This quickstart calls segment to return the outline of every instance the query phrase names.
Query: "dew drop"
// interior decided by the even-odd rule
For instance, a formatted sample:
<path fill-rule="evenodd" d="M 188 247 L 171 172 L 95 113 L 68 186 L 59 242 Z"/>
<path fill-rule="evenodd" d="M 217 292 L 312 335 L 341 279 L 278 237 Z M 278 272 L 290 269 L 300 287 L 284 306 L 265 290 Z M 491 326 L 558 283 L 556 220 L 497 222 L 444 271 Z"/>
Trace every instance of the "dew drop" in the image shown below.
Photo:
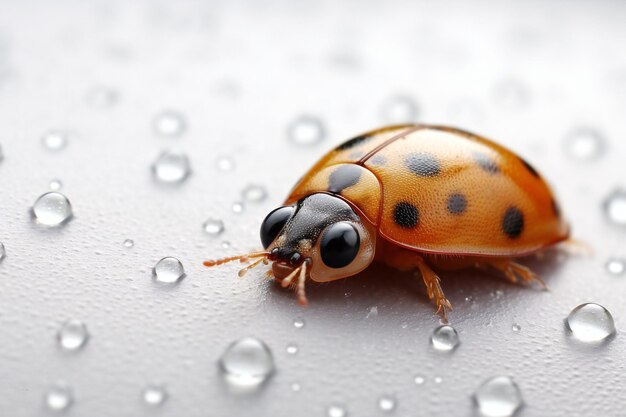
<path fill-rule="evenodd" d="M 61 189 L 63 184 L 62 183 L 60 180 L 54 179 L 49 182 L 49 188 L 54 191 L 57 191 Z"/>
<path fill-rule="evenodd" d="M 53 411 L 60 411 L 65 410 L 71 406 L 74 400 L 73 397 L 73 392 L 70 386 L 63 382 L 58 382 L 49 389 L 45 395 L 44 401 L 47 408 Z"/>
<path fill-rule="evenodd" d="M 134 245 L 134 241 L 131 239 L 125 239 L 123 243 L 124 247 L 128 248 L 132 248 Z"/>
<path fill-rule="evenodd" d="M 219 363 L 224 376 L 228 382 L 236 386 L 245 387 L 255 387 L 260 385 L 274 372 L 274 362 L 272 354 L 267 345 L 261 340 L 251 337 L 246 337 L 232 343 L 223 354 Z"/>
<path fill-rule="evenodd" d="M 576 307 L 571 311 L 566 320 L 566 325 L 576 339 L 586 343 L 600 342 L 615 334 L 616 330 L 613 318 L 609 311 L 602 306 L 594 303 L 586 303 Z"/>
<path fill-rule="evenodd" d="M 451 351 L 457 347 L 460 342 L 458 332 L 452 326 L 448 325 L 441 325 L 434 330 L 431 336 L 431 342 L 434 348 L 440 351 Z"/>
<path fill-rule="evenodd" d="M 217 236 L 224 232 L 225 228 L 223 220 L 212 218 L 208 218 L 203 224 L 203 229 L 208 235 L 213 236 Z"/>
<path fill-rule="evenodd" d="M 63 149 L 67 146 L 68 138 L 67 132 L 55 130 L 56 131 L 50 131 L 45 133 L 42 138 L 42 143 L 45 148 L 51 151 L 59 151 Z"/>
<path fill-rule="evenodd" d="M 383 395 L 385 396 L 381 396 L 378 400 L 378 405 L 380 410 L 384 412 L 390 412 L 394 410 L 396 406 L 396 400 L 393 396 Z"/>
<path fill-rule="evenodd" d="M 178 112 L 170 110 L 166 110 L 156 116 L 153 122 L 154 129 L 157 135 L 164 137 L 176 137 L 182 135 L 187 128 L 184 116 Z"/>
<path fill-rule="evenodd" d="M 511 328 L 513 332 L 518 333 L 521 331 L 521 325 L 517 324 L 516 322 L 515 324 L 513 324 Z"/>
<path fill-rule="evenodd" d="M 71 217 L 73 213 L 71 204 L 67 197 L 61 193 L 52 191 L 53 192 L 48 192 L 40 196 L 33 205 L 32 212 L 37 223 L 47 226 L 58 226 L 68 221 Z"/>
<path fill-rule="evenodd" d="M 185 275 L 183 264 L 182 265 L 181 261 L 174 257 L 164 257 L 156 263 L 153 269 L 153 273 L 156 281 L 163 283 L 175 283 L 182 279 Z"/>
<path fill-rule="evenodd" d="M 87 93 L 86 100 L 89 105 L 93 107 L 102 109 L 111 107 L 117 102 L 119 97 L 118 93 L 114 90 L 110 88 L 103 86 L 96 86 L 91 90 Z"/>
<path fill-rule="evenodd" d="M 64 323 L 57 334 L 57 339 L 60 347 L 66 350 L 73 351 L 81 349 L 87 342 L 89 338 L 87 327 L 83 322 L 75 319 L 71 319 Z"/>
<path fill-rule="evenodd" d="M 438 376 L 434 378 L 434 382 L 437 384 L 441 384 L 443 382 L 443 378 L 439 376 Z"/>
<path fill-rule="evenodd" d="M 517 385 L 510 377 L 498 376 L 486 380 L 477 390 L 474 395 L 474 399 L 477 407 L 481 415 L 487 417 L 508 417 L 513 416 L 518 409 L 522 406 L 523 400 L 519 389 Z"/>
<path fill-rule="evenodd" d="M 286 350 L 288 354 L 293 355 L 297 354 L 299 351 L 299 347 L 295 343 L 291 343 L 287 345 Z"/>
<path fill-rule="evenodd" d="M 292 383 L 291 385 L 291 389 L 293 392 L 297 392 L 301 391 L 301 385 L 298 383 Z"/>
<path fill-rule="evenodd" d="M 622 226 L 626 226 L 626 189 L 617 189 L 605 199 L 604 204 L 604 208 L 606 215 L 611 222 L 618 225 Z"/>
<path fill-rule="evenodd" d="M 288 128 L 288 138 L 293 143 L 300 146 L 309 146 L 314 145 L 325 139 L 325 129 L 323 123 L 319 118 L 312 116 L 304 115 L 292 121 Z"/>
<path fill-rule="evenodd" d="M 327 416 L 330 417 L 345 417 L 348 415 L 347 411 L 344 406 L 337 404 L 336 404 L 329 406 L 327 409 Z"/>
<path fill-rule="evenodd" d="M 250 184 L 243 189 L 242 193 L 242 197 L 244 201 L 253 202 L 261 202 L 265 200 L 267 196 L 267 192 L 264 186 L 254 184 Z"/>
<path fill-rule="evenodd" d="M 418 107 L 414 100 L 411 97 L 399 95 L 401 96 L 396 96 L 389 99 L 383 103 L 382 112 L 382 117 L 385 122 L 394 124 L 411 123 L 416 121 L 418 113 Z"/>
<path fill-rule="evenodd" d="M 227 249 L 231 247 L 231 243 L 228 241 L 224 241 L 221 243 L 221 247 L 224 249 Z"/>
<path fill-rule="evenodd" d="M 234 213 L 239 214 L 243 212 L 244 208 L 244 206 L 242 202 L 236 202 L 232 204 L 231 208 Z"/>
<path fill-rule="evenodd" d="M 299 318 L 294 319 L 293 324 L 294 327 L 298 329 L 300 329 L 304 327 L 305 326 L 305 322 L 304 319 L 297 317 Z"/>
<path fill-rule="evenodd" d="M 155 179 L 162 183 L 174 184 L 183 182 L 191 173 L 191 168 L 188 156 L 184 153 L 176 151 L 166 150 L 160 154 L 151 167 Z"/>
<path fill-rule="evenodd" d="M 0 243 L 0 263 L 6 256 L 6 249 L 3 243 L 1 241 Z"/>
<path fill-rule="evenodd" d="M 420 375 L 416 375 L 414 378 L 414 380 L 415 384 L 420 385 L 424 384 L 425 380 L 425 378 L 424 377 Z"/>
<path fill-rule="evenodd" d="M 587 161 L 595 159 L 602 155 L 605 150 L 605 140 L 603 135 L 595 129 L 587 127 L 579 127 L 567 134 L 564 141 L 566 153 L 573 159 L 583 161 Z"/>
<path fill-rule="evenodd" d="M 162 404 L 166 401 L 167 397 L 167 392 L 163 386 L 155 384 L 149 384 L 144 388 L 142 392 L 142 396 L 144 403 L 150 406 L 158 406 Z"/>
<path fill-rule="evenodd" d="M 221 156 L 217 158 L 216 162 L 216 166 L 218 170 L 226 172 L 227 171 L 233 171 L 235 168 L 235 163 L 234 161 L 231 157 L 227 156 Z"/>
<path fill-rule="evenodd" d="M 623 274 L 626 270 L 626 259 L 618 258 L 610 258 L 605 265 L 606 269 L 610 274 L 618 276 Z"/>

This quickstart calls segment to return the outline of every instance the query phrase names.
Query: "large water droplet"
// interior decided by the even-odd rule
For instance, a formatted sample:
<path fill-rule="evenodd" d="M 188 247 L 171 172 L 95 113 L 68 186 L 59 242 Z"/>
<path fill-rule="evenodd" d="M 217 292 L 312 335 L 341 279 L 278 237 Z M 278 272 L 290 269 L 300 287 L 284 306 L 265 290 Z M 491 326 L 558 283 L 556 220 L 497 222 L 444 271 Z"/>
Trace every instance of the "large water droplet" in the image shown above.
<path fill-rule="evenodd" d="M 267 192 L 264 186 L 254 184 L 250 184 L 244 188 L 242 192 L 242 196 L 245 201 L 252 202 L 260 202 L 266 199 L 267 195 Z"/>
<path fill-rule="evenodd" d="M 396 400 L 393 396 L 386 395 L 382 396 L 378 399 L 378 405 L 380 410 L 384 412 L 390 412 L 394 410 L 396 406 Z"/>
<path fill-rule="evenodd" d="M 63 185 L 61 181 L 57 179 L 54 179 L 49 182 L 49 188 L 54 191 L 57 191 L 61 189 Z"/>
<path fill-rule="evenodd" d="M 229 383 L 242 387 L 256 387 L 263 383 L 274 371 L 274 362 L 272 354 L 270 350 L 265 343 L 258 339 L 251 337 L 246 337 L 232 343 L 223 354 L 220 360 L 220 366 L 224 376 Z"/>
<path fill-rule="evenodd" d="M 66 147 L 68 140 L 68 136 L 67 132 L 59 131 L 49 131 L 44 134 L 42 138 L 42 143 L 45 148 L 51 151 L 58 151 L 63 149 Z"/>
<path fill-rule="evenodd" d="M 349 414 L 348 413 L 346 409 L 343 405 L 336 404 L 330 405 L 327 410 L 327 416 L 330 417 L 345 417 Z"/>
<path fill-rule="evenodd" d="M 605 265 L 606 269 L 610 274 L 618 276 L 624 274 L 626 271 L 626 259 L 618 258 L 610 258 Z"/>
<path fill-rule="evenodd" d="M 615 334 L 616 330 L 613 318 L 609 311 L 602 306 L 594 303 L 587 303 L 578 306 L 571 311 L 567 318 L 566 323 L 567 327 L 572 333 L 575 338 L 581 341 L 590 343 L 602 341 Z"/>
<path fill-rule="evenodd" d="M 155 278 L 158 282 L 167 283 L 176 283 L 185 276 L 184 268 L 180 260 L 174 257 L 165 257 L 158 261 L 153 269 L 153 273 Z"/>
<path fill-rule="evenodd" d="M 604 209 L 607 216 L 610 221 L 615 224 L 622 226 L 626 226 L 626 189 L 617 189 L 605 199 L 604 204 Z"/>
<path fill-rule="evenodd" d="M 452 326 L 448 325 L 443 325 L 436 328 L 433 332 L 431 338 L 431 342 L 434 348 L 440 351 L 450 351 L 454 349 L 458 346 L 460 342 L 458 332 Z"/>
<path fill-rule="evenodd" d="M 325 137 L 325 129 L 323 123 L 319 118 L 305 115 L 294 120 L 288 127 L 288 137 L 291 142 L 297 145 L 306 146 L 314 145 L 322 141 Z"/>
<path fill-rule="evenodd" d="M 305 320 L 299 317 L 293 320 L 293 326 L 298 329 L 303 328 L 305 325 Z"/>
<path fill-rule="evenodd" d="M 221 234 L 225 229 L 224 223 L 221 219 L 209 218 L 203 224 L 203 228 L 206 233 L 212 236 L 217 236 Z"/>
<path fill-rule="evenodd" d="M 61 348 L 73 351 L 81 349 L 86 343 L 88 341 L 89 335 L 86 325 L 81 321 L 74 319 L 64 322 L 57 335 L 57 339 Z"/>
<path fill-rule="evenodd" d="M 396 96 L 389 99 L 383 103 L 382 112 L 382 116 L 384 121 L 391 124 L 396 124 L 411 123 L 416 121 L 418 113 L 418 107 L 414 100 L 411 97 L 399 95 L 401 96 Z"/>
<path fill-rule="evenodd" d="M 517 385 L 511 378 L 503 376 L 499 376 L 488 379 L 477 390 L 474 395 L 474 399 L 481 415 L 488 417 L 511 417 L 522 406 L 523 400 L 519 389 Z"/>
<path fill-rule="evenodd" d="M 142 398 L 145 404 L 152 406 L 158 406 L 162 404 L 166 401 L 167 397 L 167 392 L 165 388 L 161 385 L 153 384 L 149 384 L 143 389 L 142 394 Z"/>
<path fill-rule="evenodd" d="M 6 256 L 6 249 L 3 243 L 1 241 L 0 243 L 0 263 Z"/>
<path fill-rule="evenodd" d="M 73 213 L 71 204 L 65 195 L 55 191 L 42 194 L 33 204 L 32 211 L 37 223 L 48 226 L 58 226 L 68 221 L 71 217 Z"/>
<path fill-rule="evenodd" d="M 585 161 L 596 159 L 604 153 L 605 147 L 605 141 L 603 135 L 595 129 L 587 127 L 580 127 L 567 134 L 565 138 L 565 149 L 568 155 L 574 159 Z"/>
<path fill-rule="evenodd" d="M 159 135 L 165 137 L 177 137 L 184 133 L 186 129 L 186 122 L 184 117 L 181 113 L 174 111 L 168 110 L 162 112 L 155 117 L 153 124 L 155 132 Z"/>
<path fill-rule="evenodd" d="M 58 382 L 49 389 L 45 395 L 44 401 L 47 408 L 53 411 L 61 411 L 66 409 L 70 407 L 73 402 L 73 392 L 70 386 L 63 382 Z"/>
<path fill-rule="evenodd" d="M 154 176 L 159 182 L 172 184 L 183 182 L 191 173 L 191 166 L 188 156 L 184 153 L 177 151 L 166 150 L 161 153 L 151 167 Z"/>

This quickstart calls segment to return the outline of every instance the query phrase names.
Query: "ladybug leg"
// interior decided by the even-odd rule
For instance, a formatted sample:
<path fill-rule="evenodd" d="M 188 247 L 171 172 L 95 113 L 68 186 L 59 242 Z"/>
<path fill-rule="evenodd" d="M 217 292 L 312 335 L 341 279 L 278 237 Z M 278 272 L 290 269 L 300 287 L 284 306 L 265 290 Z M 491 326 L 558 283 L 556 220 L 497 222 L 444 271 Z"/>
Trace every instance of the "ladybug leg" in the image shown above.
<path fill-rule="evenodd" d="M 541 277 L 540 277 L 527 267 L 507 259 L 502 260 L 492 260 L 488 262 L 488 264 L 504 273 L 505 278 L 511 282 L 516 283 L 521 282 L 529 284 L 538 283 L 544 291 L 549 289 Z"/>
<path fill-rule="evenodd" d="M 440 279 L 436 274 L 421 257 L 416 257 L 416 266 L 426 286 L 429 299 L 435 302 L 437 313 L 441 315 L 443 321 L 447 324 L 447 311 L 452 310 L 452 306 L 449 300 L 445 296 L 440 284 Z"/>

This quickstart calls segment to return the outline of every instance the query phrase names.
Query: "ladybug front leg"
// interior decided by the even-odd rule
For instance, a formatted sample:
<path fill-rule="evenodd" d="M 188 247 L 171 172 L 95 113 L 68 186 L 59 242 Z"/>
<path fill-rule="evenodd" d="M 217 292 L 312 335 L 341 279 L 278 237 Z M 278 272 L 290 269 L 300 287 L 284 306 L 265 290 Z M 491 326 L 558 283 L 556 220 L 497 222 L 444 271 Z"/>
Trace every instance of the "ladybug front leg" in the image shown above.
<path fill-rule="evenodd" d="M 443 321 L 447 324 L 447 311 L 452 311 L 452 306 L 449 300 L 445 296 L 440 284 L 440 279 L 436 274 L 421 257 L 415 255 L 415 260 L 417 269 L 426 286 L 429 299 L 435 302 L 437 309 L 437 313 L 441 315 Z"/>

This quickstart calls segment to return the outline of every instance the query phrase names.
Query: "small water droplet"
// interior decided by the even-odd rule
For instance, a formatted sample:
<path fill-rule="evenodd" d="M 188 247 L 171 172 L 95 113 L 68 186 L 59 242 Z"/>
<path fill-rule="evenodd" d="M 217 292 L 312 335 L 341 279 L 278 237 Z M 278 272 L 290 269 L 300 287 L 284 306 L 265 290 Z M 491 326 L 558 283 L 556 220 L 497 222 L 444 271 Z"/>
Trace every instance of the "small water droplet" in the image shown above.
<path fill-rule="evenodd" d="M 111 107 L 117 102 L 119 97 L 118 93 L 114 90 L 108 87 L 102 86 L 97 86 L 90 90 L 86 96 L 86 100 L 89 105 L 93 107 L 102 109 Z"/>
<path fill-rule="evenodd" d="M 604 202 L 604 209 L 607 216 L 610 221 L 615 224 L 622 226 L 626 226 L 626 189 L 617 189 L 606 198 Z"/>
<path fill-rule="evenodd" d="M 574 308 L 567 317 L 566 324 L 568 328 L 572 333 L 575 338 L 583 342 L 599 342 L 604 340 L 616 333 L 614 321 L 612 316 L 608 310 L 602 306 L 594 303 L 585 303 Z"/>
<path fill-rule="evenodd" d="M 6 249 L 3 243 L 1 241 L 0 243 L 0 263 L 6 256 Z"/>
<path fill-rule="evenodd" d="M 512 331 L 516 333 L 520 332 L 521 330 L 521 325 L 520 325 L 516 323 L 512 325 Z"/>
<path fill-rule="evenodd" d="M 260 202 L 265 200 L 267 196 L 267 192 L 264 186 L 254 184 L 250 184 L 243 189 L 242 193 L 242 197 L 244 201 L 253 202 Z"/>
<path fill-rule="evenodd" d="M 403 329 L 407 329 L 408 327 L 408 323 L 406 322 L 402 322 L 400 326 Z"/>
<path fill-rule="evenodd" d="M 37 223 L 48 226 L 57 226 L 63 224 L 69 220 L 73 213 L 71 204 L 67 197 L 61 193 L 52 191 L 53 192 L 48 192 L 40 196 L 33 205 L 32 212 Z"/>
<path fill-rule="evenodd" d="M 411 123 L 416 121 L 418 113 L 418 107 L 415 101 L 411 97 L 400 95 L 389 99 L 383 103 L 382 112 L 383 120 L 388 123 L 394 124 Z"/>
<path fill-rule="evenodd" d="M 297 354 L 299 351 L 299 347 L 295 343 L 291 343 L 287 345 L 286 350 L 288 354 L 293 355 Z"/>
<path fill-rule="evenodd" d="M 439 376 L 438 376 L 434 378 L 434 382 L 437 384 L 441 384 L 443 382 L 443 378 Z"/>
<path fill-rule="evenodd" d="M 605 149 L 605 140 L 603 135 L 595 129 L 588 127 L 580 127 L 566 134 L 564 143 L 566 152 L 571 158 L 582 161 L 587 161 L 596 159 L 604 153 Z"/>
<path fill-rule="evenodd" d="M 394 397 L 387 395 L 383 395 L 385 396 L 381 396 L 378 400 L 378 405 L 380 410 L 386 412 L 390 412 L 394 410 L 396 406 L 396 400 Z"/>
<path fill-rule="evenodd" d="M 163 283 L 175 283 L 182 279 L 185 275 L 184 268 L 180 260 L 174 257 L 164 257 L 156 263 L 153 269 L 153 273 L 156 280 Z"/>
<path fill-rule="evenodd" d="M 327 408 L 327 416 L 330 417 L 345 417 L 348 415 L 347 411 L 344 406 L 336 404 L 332 405 Z"/>
<path fill-rule="evenodd" d="M 73 396 L 73 392 L 70 386 L 63 382 L 58 382 L 51 387 L 47 392 L 44 399 L 47 408 L 53 411 L 61 411 L 66 409 L 70 407 L 74 401 Z"/>
<path fill-rule="evenodd" d="M 303 328 L 305 325 L 305 323 L 304 319 L 300 318 L 295 318 L 293 322 L 294 327 L 298 329 Z"/>
<path fill-rule="evenodd" d="M 64 323 L 57 334 L 57 339 L 61 348 L 73 351 L 81 349 L 85 345 L 89 338 L 87 327 L 83 322 L 75 319 L 71 319 Z"/>
<path fill-rule="evenodd" d="M 623 275 L 626 270 L 626 259 L 618 258 L 610 258 L 606 263 L 605 267 L 608 272 L 613 275 Z"/>
<path fill-rule="evenodd" d="M 450 351 L 454 349 L 458 346 L 460 342 L 458 332 L 452 326 L 448 325 L 441 325 L 434 330 L 431 337 L 431 342 L 434 348 L 440 351 Z"/>
<path fill-rule="evenodd" d="M 220 366 L 223 373 L 228 382 L 237 386 L 246 387 L 256 387 L 263 383 L 274 371 L 274 362 L 272 354 L 270 350 L 266 344 L 260 340 L 252 337 L 246 337 L 232 343 L 223 354 L 220 360 Z"/>
<path fill-rule="evenodd" d="M 156 116 L 153 122 L 154 131 L 160 136 L 165 137 L 176 137 L 182 135 L 185 131 L 187 127 L 184 116 L 178 112 L 170 110 L 166 110 Z"/>
<path fill-rule="evenodd" d="M 178 151 L 164 150 L 151 166 L 154 178 L 162 183 L 167 183 L 171 184 L 183 182 L 191 173 L 191 168 L 189 159 L 187 155 Z"/>
<path fill-rule="evenodd" d="M 57 179 L 54 179 L 49 182 L 49 188 L 54 191 L 57 191 L 61 189 L 63 185 L 61 181 Z"/>
<path fill-rule="evenodd" d="M 518 409 L 522 406 L 523 400 L 519 389 L 517 385 L 510 377 L 498 376 L 486 380 L 477 390 L 474 395 L 474 399 L 480 413 L 486 417 L 508 417 L 513 416 Z"/>
<path fill-rule="evenodd" d="M 216 162 L 216 166 L 218 170 L 223 171 L 233 171 L 235 168 L 235 162 L 231 157 L 227 156 L 221 156 L 217 158 Z"/>
<path fill-rule="evenodd" d="M 142 392 L 142 396 L 144 403 L 150 406 L 158 406 L 162 404 L 166 401 L 167 397 L 167 392 L 165 388 L 161 385 L 153 384 L 149 384 L 144 388 Z"/>
<path fill-rule="evenodd" d="M 242 202 L 236 202 L 234 203 L 233 203 L 231 208 L 234 213 L 239 214 L 243 212 L 244 208 L 244 206 Z"/>
<path fill-rule="evenodd" d="M 208 218 L 203 224 L 203 228 L 206 233 L 212 236 L 217 236 L 224 232 L 225 228 L 223 220 L 212 218 Z"/>
<path fill-rule="evenodd" d="M 45 148 L 51 151 L 58 151 L 64 149 L 67 145 L 68 140 L 68 136 L 67 132 L 61 131 L 49 131 L 44 134 L 42 138 L 42 143 Z"/>
<path fill-rule="evenodd" d="M 224 241 L 221 243 L 221 247 L 225 249 L 227 249 L 231 247 L 231 243 L 228 241 Z"/>
<path fill-rule="evenodd" d="M 288 138 L 293 143 L 300 146 L 309 146 L 314 145 L 322 141 L 325 137 L 325 129 L 321 120 L 316 117 L 304 115 L 292 121 L 288 128 Z"/>
<path fill-rule="evenodd" d="M 425 378 L 423 376 L 419 375 L 418 375 L 414 377 L 414 380 L 415 384 L 420 385 L 421 385 L 425 382 Z"/>
<path fill-rule="evenodd" d="M 291 389 L 293 392 L 297 392 L 301 391 L 301 385 L 298 383 L 292 383 L 291 385 Z"/>
<path fill-rule="evenodd" d="M 134 245 L 134 241 L 131 239 L 125 239 L 123 243 L 124 247 L 128 248 L 132 248 Z"/>

